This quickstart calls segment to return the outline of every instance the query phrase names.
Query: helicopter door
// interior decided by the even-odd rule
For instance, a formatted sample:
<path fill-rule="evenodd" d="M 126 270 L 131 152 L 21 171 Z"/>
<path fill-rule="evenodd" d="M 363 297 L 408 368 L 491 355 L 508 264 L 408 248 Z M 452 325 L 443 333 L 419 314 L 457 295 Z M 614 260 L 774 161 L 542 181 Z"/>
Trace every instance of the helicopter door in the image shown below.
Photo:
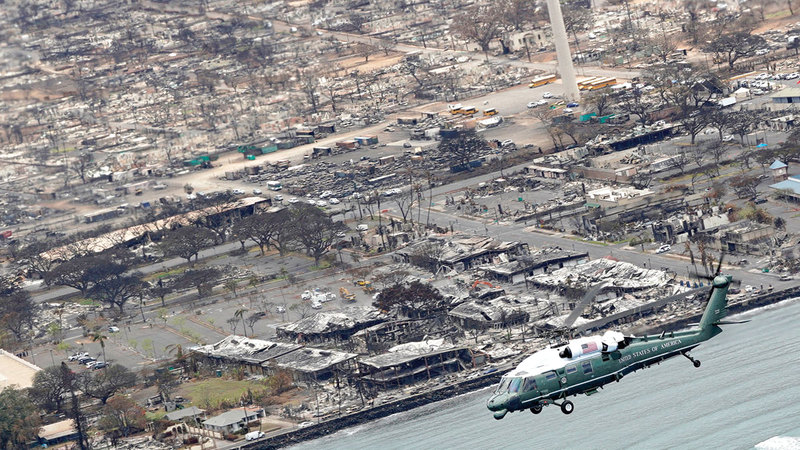
<path fill-rule="evenodd" d="M 539 390 L 542 395 L 547 395 L 553 392 L 558 391 L 561 387 L 558 377 L 557 373 L 554 371 L 544 372 L 544 378 L 539 386 Z"/>
<path fill-rule="evenodd" d="M 567 380 L 564 367 L 556 370 L 559 382 L 560 387 L 565 387 L 567 383 Z"/>

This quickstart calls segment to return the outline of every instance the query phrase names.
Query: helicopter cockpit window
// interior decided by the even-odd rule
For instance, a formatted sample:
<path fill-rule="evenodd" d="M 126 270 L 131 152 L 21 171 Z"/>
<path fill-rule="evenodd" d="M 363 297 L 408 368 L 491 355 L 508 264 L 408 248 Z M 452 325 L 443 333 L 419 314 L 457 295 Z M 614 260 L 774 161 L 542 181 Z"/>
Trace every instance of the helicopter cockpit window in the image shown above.
<path fill-rule="evenodd" d="M 516 377 L 518 378 L 513 378 L 509 387 L 509 393 L 518 393 L 522 383 L 522 378 Z"/>
<path fill-rule="evenodd" d="M 506 377 L 502 378 L 501 382 L 495 392 L 500 393 L 507 392 L 509 386 L 512 380 L 513 379 L 509 377 Z"/>
<path fill-rule="evenodd" d="M 523 392 L 528 392 L 536 389 L 536 382 L 534 377 L 527 377 L 529 378 L 525 378 L 523 385 Z"/>

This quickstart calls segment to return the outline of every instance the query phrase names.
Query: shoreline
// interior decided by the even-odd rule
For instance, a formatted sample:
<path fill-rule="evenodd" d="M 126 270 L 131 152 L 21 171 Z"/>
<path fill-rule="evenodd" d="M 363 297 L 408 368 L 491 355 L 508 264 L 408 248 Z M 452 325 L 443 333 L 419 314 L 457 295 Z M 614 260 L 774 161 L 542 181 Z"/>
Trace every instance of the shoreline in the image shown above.
<path fill-rule="evenodd" d="M 497 382 L 504 373 L 512 368 L 513 363 L 497 367 L 496 371 L 436 388 L 435 389 L 338 417 L 303 428 L 290 430 L 268 438 L 263 441 L 244 444 L 237 448 L 258 449 L 277 449 L 326 436 L 350 427 L 359 425 L 394 414 L 410 410 L 420 406 L 476 391 Z M 728 305 L 729 315 L 736 314 L 775 304 L 791 298 L 800 297 L 800 286 L 764 294 Z M 697 321 L 702 314 L 701 312 L 678 317 L 671 321 L 648 327 L 643 334 L 656 333 L 689 327 Z"/>

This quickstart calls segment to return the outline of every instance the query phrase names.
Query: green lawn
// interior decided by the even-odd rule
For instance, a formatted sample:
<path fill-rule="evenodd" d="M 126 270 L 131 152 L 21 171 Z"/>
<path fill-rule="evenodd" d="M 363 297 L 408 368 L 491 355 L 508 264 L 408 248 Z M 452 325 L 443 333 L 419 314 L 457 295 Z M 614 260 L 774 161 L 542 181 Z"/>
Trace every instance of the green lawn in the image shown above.
<path fill-rule="evenodd" d="M 202 408 L 209 408 L 213 409 L 218 408 L 222 401 L 234 402 L 238 402 L 241 397 L 249 388 L 254 394 L 267 389 L 263 384 L 255 381 L 246 380 L 238 381 L 221 378 L 214 378 L 180 386 L 180 394 L 190 400 L 192 404 Z"/>

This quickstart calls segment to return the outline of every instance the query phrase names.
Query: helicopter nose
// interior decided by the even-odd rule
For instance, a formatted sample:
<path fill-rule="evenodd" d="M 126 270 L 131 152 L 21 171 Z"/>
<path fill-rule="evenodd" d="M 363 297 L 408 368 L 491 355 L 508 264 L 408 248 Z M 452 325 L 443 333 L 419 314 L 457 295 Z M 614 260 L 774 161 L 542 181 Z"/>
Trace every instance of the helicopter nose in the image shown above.
<path fill-rule="evenodd" d="M 491 411 L 497 411 L 505 409 L 504 395 L 493 395 L 487 402 L 487 408 Z"/>

